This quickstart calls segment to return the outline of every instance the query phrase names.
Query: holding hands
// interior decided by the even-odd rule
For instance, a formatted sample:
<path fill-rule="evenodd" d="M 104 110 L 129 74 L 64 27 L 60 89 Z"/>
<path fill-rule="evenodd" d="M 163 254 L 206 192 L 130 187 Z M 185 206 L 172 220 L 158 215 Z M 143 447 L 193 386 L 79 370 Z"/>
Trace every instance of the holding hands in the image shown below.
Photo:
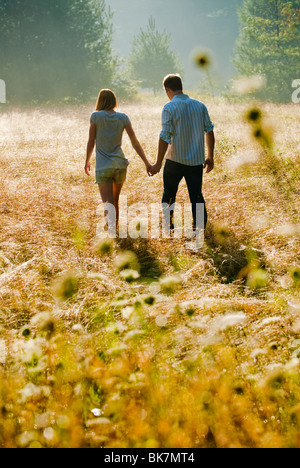
<path fill-rule="evenodd" d="M 159 145 L 158 150 L 157 160 L 156 164 L 155 164 L 150 167 L 150 171 L 148 173 L 149 176 L 151 177 L 159 173 L 161 170 L 164 158 L 168 148 L 168 143 L 163 140 L 160 137 L 159 141 Z"/>
<path fill-rule="evenodd" d="M 151 176 L 151 168 L 152 168 L 151 164 L 147 161 L 145 163 L 146 171 L 149 177 Z"/>
<path fill-rule="evenodd" d="M 159 173 L 161 169 L 161 165 L 158 161 L 156 164 L 152 165 L 150 171 L 149 176 L 151 177 Z"/>
<path fill-rule="evenodd" d="M 149 177 L 152 177 L 160 172 L 161 168 L 161 165 L 158 161 L 156 164 L 152 165 L 147 161 L 145 163 L 146 170 Z"/>

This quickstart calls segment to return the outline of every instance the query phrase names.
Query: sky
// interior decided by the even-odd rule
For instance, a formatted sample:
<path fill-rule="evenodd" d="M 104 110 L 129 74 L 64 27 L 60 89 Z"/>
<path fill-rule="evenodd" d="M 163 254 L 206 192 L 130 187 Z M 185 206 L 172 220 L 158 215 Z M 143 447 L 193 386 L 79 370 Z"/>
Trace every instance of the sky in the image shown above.
<path fill-rule="evenodd" d="M 224 84 L 236 73 L 231 60 L 233 56 L 233 51 L 239 28 L 237 13 L 237 6 L 241 4 L 243 0 L 106 0 L 106 4 L 114 14 L 113 21 L 115 30 L 113 46 L 118 55 L 125 58 L 129 55 L 133 39 L 141 29 L 145 30 L 151 15 L 156 21 L 156 25 L 159 31 L 164 31 L 171 35 L 173 40 L 172 48 L 178 55 L 184 67 L 184 79 L 186 87 L 190 88 L 199 86 L 204 76 L 201 71 L 194 68 L 189 58 L 192 50 L 198 46 L 210 49 L 213 53 L 215 66 L 214 75 L 216 83 Z"/>

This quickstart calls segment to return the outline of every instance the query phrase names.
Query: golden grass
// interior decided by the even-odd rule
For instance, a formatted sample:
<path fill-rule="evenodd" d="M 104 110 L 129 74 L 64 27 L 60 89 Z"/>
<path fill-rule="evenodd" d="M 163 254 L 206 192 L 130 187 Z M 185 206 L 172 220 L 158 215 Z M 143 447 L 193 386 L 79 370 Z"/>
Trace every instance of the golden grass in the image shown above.
<path fill-rule="evenodd" d="M 204 189 L 210 220 L 205 245 L 198 253 L 186 250 L 184 240 L 124 240 L 96 249 L 95 236 L 101 210 L 98 190 L 83 170 L 91 106 L 24 110 L 10 109 L 0 115 L 0 220 L 0 447 L 146 447 L 150 448 L 229 447 L 300 447 L 299 312 L 299 246 L 299 106 L 255 103 L 263 114 L 263 129 L 273 142 L 271 147 L 253 136 L 253 122 L 247 120 L 251 103 L 233 104 L 215 101 L 207 104 L 216 128 L 216 168 L 213 174 L 205 176 Z M 130 204 L 139 201 L 149 204 L 161 201 L 162 175 L 149 179 L 141 162 L 124 137 L 124 149 L 131 161 L 128 179 L 123 192 Z M 121 110 L 128 113 L 138 136 L 150 159 L 154 162 L 160 128 L 161 104 L 123 105 Z M 138 258 L 140 278 L 121 273 L 123 259 L 118 257 L 124 251 L 134 252 Z M 181 185 L 178 202 L 187 201 L 186 187 Z"/>

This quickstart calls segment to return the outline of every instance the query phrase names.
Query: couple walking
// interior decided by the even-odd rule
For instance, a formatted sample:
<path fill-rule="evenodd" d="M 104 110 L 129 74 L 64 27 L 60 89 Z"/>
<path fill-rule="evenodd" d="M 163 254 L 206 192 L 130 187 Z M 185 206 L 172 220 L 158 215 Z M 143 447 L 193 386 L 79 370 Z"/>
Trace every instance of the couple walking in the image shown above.
<path fill-rule="evenodd" d="M 86 175 L 91 176 L 91 158 L 96 144 L 96 180 L 104 206 L 109 203 L 114 206 L 117 223 L 119 218 L 119 198 L 126 176 L 129 163 L 121 148 L 123 131 L 126 130 L 134 149 L 144 162 L 148 176 L 159 174 L 170 144 L 171 150 L 165 164 L 163 178 L 164 185 L 163 206 L 169 208 L 163 210 L 165 220 L 169 225 L 169 229 L 173 229 L 173 211 L 179 184 L 185 177 L 192 208 L 194 229 L 200 226 L 197 214 L 197 204 L 204 204 L 204 227 L 207 223 L 207 213 L 202 192 L 203 171 L 210 172 L 214 169 L 214 149 L 215 143 L 214 128 L 205 105 L 183 93 L 183 84 L 180 76 L 176 74 L 165 77 L 163 84 L 170 102 L 164 106 L 162 117 L 162 130 L 159 140 L 157 162 L 152 166 L 148 160 L 136 136 L 128 116 L 123 113 L 116 112 L 117 102 L 115 95 L 111 90 L 101 90 L 97 102 L 96 110 L 91 117 L 90 128 L 85 169 Z M 205 159 L 205 139 L 208 153 Z"/>

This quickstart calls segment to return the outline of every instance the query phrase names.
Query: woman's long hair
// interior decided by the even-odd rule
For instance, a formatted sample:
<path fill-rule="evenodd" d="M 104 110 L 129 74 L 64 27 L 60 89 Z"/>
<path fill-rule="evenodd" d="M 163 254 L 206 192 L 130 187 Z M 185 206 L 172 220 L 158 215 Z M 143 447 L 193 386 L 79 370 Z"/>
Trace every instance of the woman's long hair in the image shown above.
<path fill-rule="evenodd" d="M 114 110 L 117 106 L 117 100 L 115 94 L 109 89 L 102 89 L 99 94 L 97 99 L 96 110 L 97 111 L 105 110 L 108 111 Z"/>

